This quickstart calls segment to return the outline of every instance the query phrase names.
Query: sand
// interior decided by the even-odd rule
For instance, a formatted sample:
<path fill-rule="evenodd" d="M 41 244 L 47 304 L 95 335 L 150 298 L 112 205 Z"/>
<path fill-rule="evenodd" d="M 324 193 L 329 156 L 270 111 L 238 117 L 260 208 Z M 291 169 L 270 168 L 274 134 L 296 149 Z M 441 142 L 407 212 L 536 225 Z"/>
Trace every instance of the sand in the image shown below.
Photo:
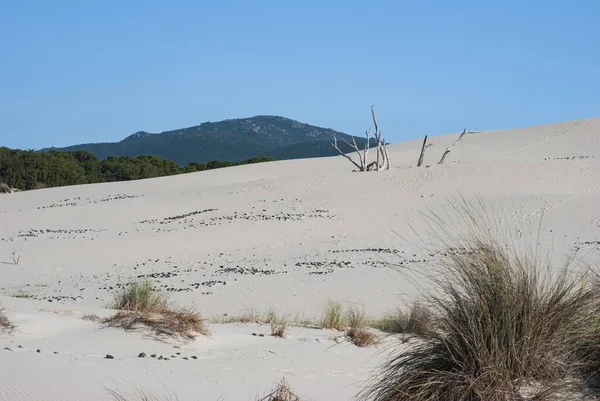
<path fill-rule="evenodd" d="M 391 347 L 405 346 L 389 337 L 379 347 L 360 348 L 340 339 L 341 332 L 292 326 L 286 339 L 270 337 L 268 326 L 253 324 L 210 324 L 211 337 L 199 336 L 194 342 L 158 341 L 141 332 L 127 332 L 82 319 L 83 314 L 111 315 L 107 308 L 117 288 L 142 275 L 149 276 L 179 305 L 196 307 L 208 318 L 239 315 L 253 308 L 318 318 L 327 298 L 361 306 L 374 315 L 405 304 L 418 293 L 422 279 L 440 256 L 429 236 L 427 213 L 447 213 L 450 203 L 460 197 L 482 200 L 488 209 L 527 232 L 536 230 L 543 214 L 540 243 L 561 257 L 577 250 L 582 262 L 599 261 L 600 246 L 600 118 L 515 129 L 477 132 L 466 135 L 446 158 L 444 165 L 436 165 L 445 150 L 461 133 L 431 136 L 423 167 L 416 168 L 422 139 L 389 145 L 392 168 L 387 172 L 351 173 L 353 166 L 341 156 L 257 164 L 147 180 L 56 188 L 0 195 L 0 304 L 17 329 L 0 335 L 0 400 L 111 400 L 106 388 L 130 391 L 135 387 L 165 393 L 168 388 L 182 400 L 253 400 L 284 377 L 305 400 L 349 400 L 360 390 Z M 153 359 L 150 355 L 169 357 L 168 361 Z"/>

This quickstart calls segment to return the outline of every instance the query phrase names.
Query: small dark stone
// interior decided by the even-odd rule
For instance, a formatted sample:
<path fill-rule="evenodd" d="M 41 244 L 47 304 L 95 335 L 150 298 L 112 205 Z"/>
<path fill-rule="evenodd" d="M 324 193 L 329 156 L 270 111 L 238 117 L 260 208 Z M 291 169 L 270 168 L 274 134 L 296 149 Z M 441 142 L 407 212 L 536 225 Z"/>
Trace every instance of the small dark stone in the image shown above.
<path fill-rule="evenodd" d="M 257 333 L 252 333 L 253 336 L 257 336 Z"/>
<path fill-rule="evenodd" d="M 198 357 L 196 356 L 191 356 L 192 359 L 198 359 Z"/>
<path fill-rule="evenodd" d="M 39 349 L 38 348 L 36 352 L 38 353 L 41 353 L 41 350 Z"/>
<path fill-rule="evenodd" d="M 158 360 L 162 360 L 165 358 L 162 356 L 163 355 L 159 356 Z"/>
<path fill-rule="evenodd" d="M 56 351 L 53 352 L 54 354 L 58 354 L 58 352 Z"/>
<path fill-rule="evenodd" d="M 151 354 L 152 359 L 153 358 L 156 358 L 156 354 Z"/>
<path fill-rule="evenodd" d="M 264 334 L 260 334 L 257 336 L 261 337 L 264 337 Z"/>
<path fill-rule="evenodd" d="M 162 360 L 168 361 L 169 359 L 170 358 L 165 358 Z"/>
<path fill-rule="evenodd" d="M 112 355 L 108 354 L 105 356 L 105 359 L 114 359 L 114 357 Z"/>
<path fill-rule="evenodd" d="M 5 347 L 4 349 L 8 351 L 12 351 L 13 350 L 9 347 Z"/>
<path fill-rule="evenodd" d="M 184 357 L 181 359 L 185 360 L 189 360 L 189 358 L 188 357 Z"/>
<path fill-rule="evenodd" d="M 138 357 L 140 358 L 144 358 L 146 357 L 146 353 L 143 352 L 139 354 Z"/>

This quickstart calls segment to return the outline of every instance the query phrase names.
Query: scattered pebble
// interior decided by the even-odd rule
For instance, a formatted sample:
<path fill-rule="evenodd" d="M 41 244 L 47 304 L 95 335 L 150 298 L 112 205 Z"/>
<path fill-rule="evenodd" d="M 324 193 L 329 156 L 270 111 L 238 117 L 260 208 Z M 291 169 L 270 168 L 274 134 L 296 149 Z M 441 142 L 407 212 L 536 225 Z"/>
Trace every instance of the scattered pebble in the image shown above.
<path fill-rule="evenodd" d="M 108 354 L 105 356 L 105 359 L 114 359 L 114 357 L 112 355 Z"/>
<path fill-rule="evenodd" d="M 140 358 L 144 358 L 146 357 L 146 353 L 143 352 L 139 354 L 138 357 Z"/>

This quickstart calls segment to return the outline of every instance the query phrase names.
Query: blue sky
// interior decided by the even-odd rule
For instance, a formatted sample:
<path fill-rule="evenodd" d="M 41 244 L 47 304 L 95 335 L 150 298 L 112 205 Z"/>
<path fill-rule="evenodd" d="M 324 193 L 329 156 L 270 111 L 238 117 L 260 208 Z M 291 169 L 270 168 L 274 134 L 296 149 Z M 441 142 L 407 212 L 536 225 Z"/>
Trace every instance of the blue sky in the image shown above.
<path fill-rule="evenodd" d="M 114 0 L 92 1 L 0 0 L 0 147 L 35 148 L 90 142 L 117 141 L 138 130 L 154 132 L 196 125 L 203 122 L 265 114 L 278 115 L 360 136 L 371 125 L 369 105 L 375 104 L 383 134 L 391 142 L 471 128 L 492 129 L 523 126 L 600 116 L 600 2 L 595 0 L 547 1 L 364 1 L 261 1 L 160 1 Z"/>

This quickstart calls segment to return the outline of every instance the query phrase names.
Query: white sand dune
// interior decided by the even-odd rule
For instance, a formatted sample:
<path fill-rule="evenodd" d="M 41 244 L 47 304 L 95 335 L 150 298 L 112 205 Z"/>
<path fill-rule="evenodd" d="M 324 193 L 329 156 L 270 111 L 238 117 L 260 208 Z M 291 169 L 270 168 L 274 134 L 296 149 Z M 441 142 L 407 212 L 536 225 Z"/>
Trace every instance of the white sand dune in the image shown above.
<path fill-rule="evenodd" d="M 80 319 L 85 312 L 103 314 L 117 287 L 140 275 L 153 275 L 158 285 L 178 304 L 198 307 L 205 316 L 241 314 L 250 308 L 274 308 L 285 313 L 318 316 L 322 303 L 329 298 L 360 304 L 373 314 L 401 305 L 418 290 L 408 276 L 427 273 L 427 267 L 439 257 L 428 249 L 425 212 L 443 212 L 460 194 L 469 199 L 480 197 L 491 211 L 512 220 L 526 230 L 535 230 L 544 213 L 541 242 L 559 256 L 577 250 L 584 261 L 598 261 L 600 248 L 600 119 L 588 119 L 518 129 L 489 131 L 466 135 L 441 165 L 436 165 L 444 150 L 458 138 L 459 133 L 431 137 L 423 167 L 415 168 L 421 145 L 421 139 L 390 145 L 391 171 L 376 173 L 351 173 L 352 166 L 341 157 L 272 162 L 148 180 L 45 189 L 0 196 L 0 304 L 18 328 L 12 333 L 0 334 L 0 354 L 0 400 L 110 400 L 103 386 L 131 390 L 132 386 L 164 392 L 165 387 L 177 393 L 180 400 L 216 399 L 223 394 L 225 400 L 255 399 L 283 376 L 306 399 L 346 400 L 352 398 L 380 360 L 385 347 L 365 349 L 334 341 L 337 332 L 293 327 L 287 339 L 252 336 L 253 332 L 267 333 L 268 327 L 245 325 L 211 325 L 212 336 L 175 347 L 134 333 L 128 333 Z M 177 357 L 168 361 L 136 357 L 140 352 Z M 21 255 L 18 265 L 12 264 L 12 252 Z M 27 294 L 30 299 L 14 298 L 16 293 Z M 106 354 L 115 355 L 113 360 L 103 359 Z"/>

